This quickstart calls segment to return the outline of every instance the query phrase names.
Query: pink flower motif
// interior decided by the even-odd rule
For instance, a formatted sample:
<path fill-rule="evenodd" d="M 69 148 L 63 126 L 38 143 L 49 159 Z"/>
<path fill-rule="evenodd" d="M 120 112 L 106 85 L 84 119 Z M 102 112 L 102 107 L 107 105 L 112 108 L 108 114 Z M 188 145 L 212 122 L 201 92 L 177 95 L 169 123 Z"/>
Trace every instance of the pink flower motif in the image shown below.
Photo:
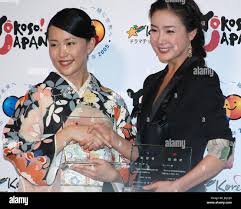
<path fill-rule="evenodd" d="M 7 123 L 7 125 L 13 125 L 14 123 L 13 119 L 11 118 L 10 117 Z M 8 128 L 4 127 L 3 130 L 3 134 L 8 133 L 10 130 L 10 128 Z"/>
<path fill-rule="evenodd" d="M 29 142 L 40 141 L 42 137 L 43 129 L 43 121 L 41 115 L 41 114 L 38 108 L 37 108 L 30 111 L 29 112 L 28 117 L 25 118 L 22 122 L 21 129 L 20 127 L 19 133 L 25 140 Z"/>
<path fill-rule="evenodd" d="M 21 153 L 21 150 L 18 148 L 23 145 L 23 142 L 14 142 L 10 144 L 9 145 L 9 146 L 3 149 L 3 152 L 6 157 L 8 154 L 17 154 Z"/>
<path fill-rule="evenodd" d="M 34 99 L 38 101 L 41 99 L 43 98 L 41 97 L 51 97 L 51 90 L 48 86 L 46 89 L 46 84 L 41 84 L 41 85 L 37 87 L 37 91 L 33 94 Z"/>

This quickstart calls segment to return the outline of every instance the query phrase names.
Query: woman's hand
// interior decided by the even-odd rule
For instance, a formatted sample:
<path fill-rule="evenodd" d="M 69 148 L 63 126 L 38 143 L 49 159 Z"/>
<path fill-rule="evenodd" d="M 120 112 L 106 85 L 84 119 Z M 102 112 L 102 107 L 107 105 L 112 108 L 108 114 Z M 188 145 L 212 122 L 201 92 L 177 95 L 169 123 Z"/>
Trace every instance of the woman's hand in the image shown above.
<path fill-rule="evenodd" d="M 62 130 L 65 130 L 65 135 L 67 135 L 69 136 L 69 140 L 71 141 L 75 141 L 75 142 L 80 144 L 80 146 L 82 146 L 91 141 L 91 134 L 90 136 L 87 132 L 88 128 L 88 126 L 78 125 L 72 125 L 67 127 L 66 127 Z"/>
<path fill-rule="evenodd" d="M 112 141 L 115 136 L 116 133 L 113 131 L 112 126 L 109 125 L 104 123 L 97 123 L 89 127 L 87 133 L 96 139 L 92 141 L 92 143 L 90 142 L 84 145 L 83 148 L 86 149 L 90 150 L 94 150 L 97 148 L 95 147 L 107 146 L 110 148 L 112 148 Z"/>
<path fill-rule="evenodd" d="M 65 128 L 66 133 L 65 134 L 69 136 L 70 141 L 74 141 L 72 142 L 80 143 L 78 144 L 84 148 L 82 149 L 89 151 L 96 150 L 104 148 L 105 144 L 101 138 L 98 134 L 88 133 L 88 126 L 78 125 L 72 125 Z"/>
<path fill-rule="evenodd" d="M 178 187 L 175 183 L 175 181 L 157 181 L 157 182 L 147 185 L 142 188 L 145 190 L 151 190 L 155 192 L 181 192 Z"/>
<path fill-rule="evenodd" d="M 76 171 L 83 175 L 95 180 L 105 182 L 122 182 L 122 179 L 119 172 L 108 162 L 104 160 L 100 159 L 93 159 L 89 161 L 91 163 L 87 165 L 76 165 L 76 164 L 71 166 L 71 169 Z"/>
<path fill-rule="evenodd" d="M 79 143 L 80 146 L 83 146 L 87 144 L 92 144 L 92 149 L 87 150 L 90 151 L 94 149 L 97 150 L 102 148 L 103 147 L 103 143 L 99 144 L 97 142 L 96 137 L 91 134 L 87 134 L 88 126 L 78 125 L 71 125 L 62 129 L 56 134 L 56 138 L 57 152 L 61 151 L 65 146 L 71 142 L 75 143 Z M 93 142 L 96 141 L 95 143 Z"/>

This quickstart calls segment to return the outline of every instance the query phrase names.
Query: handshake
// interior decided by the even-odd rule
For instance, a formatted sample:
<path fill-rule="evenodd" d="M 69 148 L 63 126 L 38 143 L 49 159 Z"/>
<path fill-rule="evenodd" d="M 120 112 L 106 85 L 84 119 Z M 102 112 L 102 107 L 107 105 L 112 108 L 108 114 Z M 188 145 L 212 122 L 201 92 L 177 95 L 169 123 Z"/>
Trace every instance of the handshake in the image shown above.
<path fill-rule="evenodd" d="M 64 148 L 67 144 L 75 143 L 79 143 L 80 147 L 82 147 L 83 150 L 88 151 L 103 149 L 105 147 L 112 148 L 112 140 L 114 137 L 115 133 L 113 130 L 113 126 L 110 120 L 105 116 L 92 117 L 82 116 L 69 116 L 65 121 L 62 128 L 58 133 L 59 138 L 58 139 L 58 140 L 63 141 Z"/>

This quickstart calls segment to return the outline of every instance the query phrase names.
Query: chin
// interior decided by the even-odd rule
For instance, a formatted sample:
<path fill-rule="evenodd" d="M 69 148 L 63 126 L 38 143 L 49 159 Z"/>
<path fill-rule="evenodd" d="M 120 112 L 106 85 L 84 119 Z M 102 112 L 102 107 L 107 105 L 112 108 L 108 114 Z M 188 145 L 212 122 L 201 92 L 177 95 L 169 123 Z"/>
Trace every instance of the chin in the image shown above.
<path fill-rule="evenodd" d="M 58 72 L 65 76 L 67 76 L 73 73 L 72 72 L 72 71 L 68 69 L 61 69 L 63 68 L 60 69 L 59 67 Z"/>
<path fill-rule="evenodd" d="M 159 61 L 166 64 L 169 62 L 169 59 L 161 57 L 159 57 Z"/>
<path fill-rule="evenodd" d="M 169 63 L 169 62 L 172 58 L 172 57 L 169 53 L 167 54 L 158 54 L 159 61 L 163 63 Z"/>

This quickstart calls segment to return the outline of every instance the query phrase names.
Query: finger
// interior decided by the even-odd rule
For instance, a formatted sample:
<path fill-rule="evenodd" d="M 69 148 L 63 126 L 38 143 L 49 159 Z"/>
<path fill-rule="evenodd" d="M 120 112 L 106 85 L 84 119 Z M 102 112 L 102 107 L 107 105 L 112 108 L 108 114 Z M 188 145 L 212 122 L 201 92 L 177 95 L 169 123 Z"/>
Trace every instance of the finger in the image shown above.
<path fill-rule="evenodd" d="M 94 142 L 93 141 L 93 145 L 96 147 L 93 149 L 98 150 L 104 148 L 105 145 L 100 139 L 96 138 Z"/>
<path fill-rule="evenodd" d="M 69 167 L 73 170 L 79 173 L 92 178 L 95 176 L 96 170 L 94 165 L 72 165 L 74 166 Z"/>
<path fill-rule="evenodd" d="M 104 135 L 104 130 L 106 130 L 106 127 L 100 123 L 98 123 L 94 124 L 94 125 L 90 127 L 89 132 L 89 133 L 93 133 L 94 131 L 101 134 L 102 135 Z"/>
<path fill-rule="evenodd" d="M 112 148 L 112 146 L 106 139 L 102 138 L 103 143 L 107 146 L 107 147 Z"/>
<path fill-rule="evenodd" d="M 105 138 L 106 136 L 107 135 L 103 133 L 103 129 L 105 129 L 105 126 L 101 123 L 97 124 L 96 124 L 90 127 L 89 128 L 87 132 L 89 133 L 87 134 L 92 134 L 100 139 L 101 139 L 101 140 L 107 147 L 112 148 L 112 146 L 109 141 Z"/>
<path fill-rule="evenodd" d="M 92 150 L 96 151 L 100 149 L 103 149 L 104 148 L 103 144 L 96 144 L 96 142 L 94 142 L 88 147 L 88 151 L 92 151 Z"/>
<path fill-rule="evenodd" d="M 102 131 L 100 130 L 99 129 L 99 124 L 95 123 L 97 124 L 91 125 L 89 126 L 87 132 L 88 133 L 90 133 L 94 130 L 98 130 L 100 132 Z"/>
<path fill-rule="evenodd" d="M 90 139 L 91 135 L 86 135 L 86 136 L 79 138 L 81 137 L 77 137 L 75 140 L 82 146 L 90 142 Z"/>
<path fill-rule="evenodd" d="M 95 134 L 93 137 L 93 141 L 91 149 L 97 150 L 103 148 L 105 146 L 109 147 L 110 148 L 111 148 L 110 144 L 105 142 L 107 141 L 105 140 L 99 135 Z"/>
<path fill-rule="evenodd" d="M 94 125 L 90 126 L 89 126 L 87 130 L 87 133 L 90 134 L 91 134 L 94 129 L 95 131 Z"/>
<path fill-rule="evenodd" d="M 89 160 L 89 162 L 95 164 L 95 165 L 99 165 L 105 163 L 106 161 L 102 159 L 96 158 L 91 158 L 93 159 Z"/>
<path fill-rule="evenodd" d="M 148 185 L 143 186 L 143 189 L 146 190 L 156 190 L 158 187 L 157 183 L 153 183 Z"/>
<path fill-rule="evenodd" d="M 92 143 L 92 139 L 91 141 L 83 145 L 82 146 L 84 150 L 89 150 L 89 148 L 93 142 Z"/>
<path fill-rule="evenodd" d="M 106 136 L 100 133 L 95 130 L 93 130 L 92 134 L 94 134 L 100 141 L 104 143 L 107 147 L 112 148 L 112 146 L 107 139 L 105 139 Z"/>
<path fill-rule="evenodd" d="M 96 167 L 104 165 L 107 165 L 112 166 L 111 163 L 106 160 L 97 158 L 94 158 L 89 161 L 94 164 L 95 164 Z"/>

